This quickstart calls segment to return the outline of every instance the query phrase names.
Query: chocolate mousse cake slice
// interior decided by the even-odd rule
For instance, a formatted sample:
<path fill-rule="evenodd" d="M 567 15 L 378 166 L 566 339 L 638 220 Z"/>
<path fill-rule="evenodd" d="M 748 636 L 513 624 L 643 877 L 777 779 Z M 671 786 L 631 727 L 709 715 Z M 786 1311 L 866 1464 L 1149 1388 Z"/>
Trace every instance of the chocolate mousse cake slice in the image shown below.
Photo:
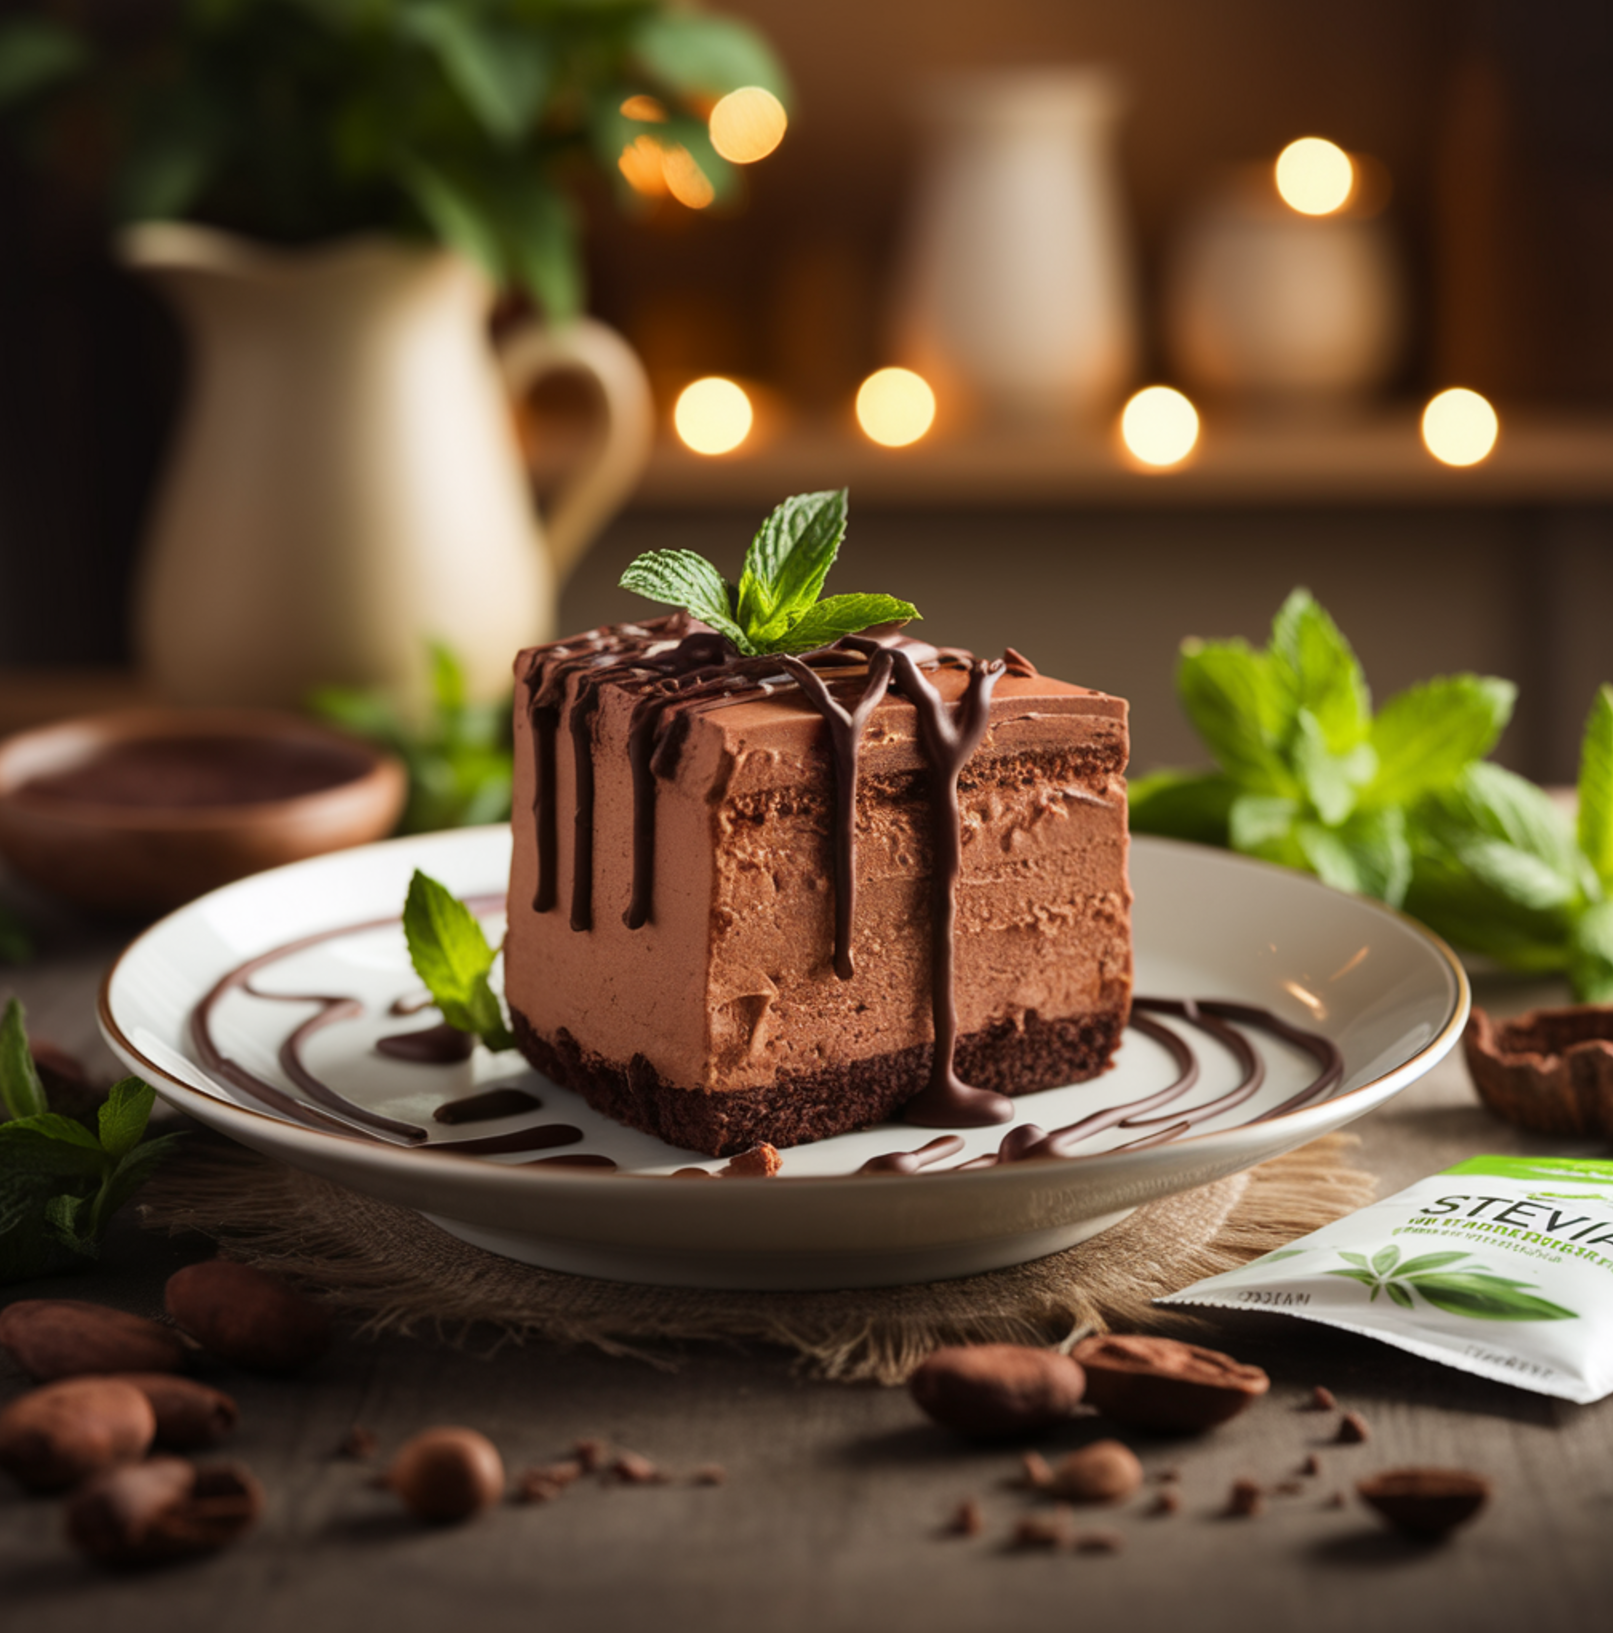
<path fill-rule="evenodd" d="M 504 979 L 513 1029 L 528 1060 L 612 1119 L 713 1156 L 816 1140 L 903 1114 L 924 1126 L 961 1126 L 1011 1117 L 1008 1096 L 1090 1078 L 1106 1068 L 1128 1016 L 1132 971 L 1125 787 L 1128 735 L 1124 701 L 1040 675 L 1016 653 L 989 662 L 895 637 L 852 637 L 801 656 L 740 656 L 704 625 L 681 613 L 525 651 L 517 661 L 514 841 Z"/>

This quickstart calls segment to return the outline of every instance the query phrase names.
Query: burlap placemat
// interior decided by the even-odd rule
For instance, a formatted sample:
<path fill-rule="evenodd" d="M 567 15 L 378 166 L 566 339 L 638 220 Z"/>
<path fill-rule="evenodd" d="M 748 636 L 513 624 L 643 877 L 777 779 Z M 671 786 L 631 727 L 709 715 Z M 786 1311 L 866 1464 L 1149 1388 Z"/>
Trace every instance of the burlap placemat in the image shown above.
<path fill-rule="evenodd" d="M 164 1165 L 143 1195 L 142 1219 L 150 1228 L 199 1231 L 219 1241 L 227 1255 L 285 1274 L 376 1332 L 430 1328 L 464 1334 L 485 1323 L 508 1338 L 582 1344 L 664 1363 L 670 1343 L 759 1341 L 793 1350 L 818 1374 L 834 1379 L 900 1382 L 932 1349 L 947 1343 L 1001 1341 L 1048 1344 L 1082 1328 L 1134 1330 L 1160 1319 L 1151 1299 L 1241 1264 L 1367 1203 L 1375 1181 L 1347 1159 L 1354 1137 L 1335 1134 L 1244 1173 L 1143 1206 L 1119 1224 L 1083 1244 L 1025 1265 L 951 1281 L 840 1292 L 729 1292 L 608 1282 L 530 1267 L 464 1243 L 417 1215 L 234 1147 L 202 1141 Z"/>

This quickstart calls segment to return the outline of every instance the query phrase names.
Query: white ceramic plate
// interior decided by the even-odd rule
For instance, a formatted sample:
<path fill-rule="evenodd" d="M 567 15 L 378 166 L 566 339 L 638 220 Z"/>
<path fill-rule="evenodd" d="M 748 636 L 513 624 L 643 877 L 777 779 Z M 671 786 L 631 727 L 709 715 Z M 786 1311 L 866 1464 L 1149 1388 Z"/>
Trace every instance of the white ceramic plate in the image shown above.
<path fill-rule="evenodd" d="M 228 970 L 280 946 L 325 931 L 395 917 L 417 865 L 463 896 L 502 894 L 509 860 L 509 830 L 488 828 L 393 841 L 281 868 L 217 890 L 161 921 L 133 943 L 106 978 L 101 1025 L 113 1050 L 175 1105 L 223 1133 L 298 1167 L 422 1212 L 458 1235 L 498 1252 L 564 1271 L 651 1283 L 767 1289 L 881 1285 L 965 1275 L 1038 1257 L 1084 1239 L 1146 1200 L 1205 1183 L 1295 1147 L 1369 1111 L 1429 1070 L 1456 1042 L 1470 1006 L 1466 980 L 1450 949 L 1402 915 L 1282 869 L 1200 847 L 1139 838 L 1131 851 L 1138 993 L 1251 1003 L 1333 1041 L 1343 1058 L 1343 1080 L 1318 1103 L 1272 1115 L 1317 1075 L 1313 1059 L 1267 1033 L 1247 1030 L 1268 1071 L 1255 1096 L 1163 1143 L 1138 1148 L 1139 1125 L 1105 1129 L 1073 1156 L 963 1170 L 958 1165 L 997 1150 L 1005 1127 L 964 1131 L 965 1148 L 918 1175 L 858 1174 L 869 1157 L 919 1147 L 937 1134 L 896 1123 L 786 1151 L 779 1177 L 706 1183 L 669 1177 L 676 1168 L 724 1166 L 611 1123 L 510 1056 L 485 1053 L 457 1066 L 402 1064 L 375 1055 L 375 1038 L 426 1023 L 387 1016 L 392 1001 L 418 990 L 396 923 L 332 937 L 265 968 L 253 979 L 262 992 L 354 994 L 366 1010 L 312 1037 L 306 1059 L 321 1078 L 373 1111 L 431 1127 L 433 1140 L 561 1121 L 583 1133 L 567 1151 L 609 1156 L 615 1172 L 537 1165 L 528 1157 L 451 1156 L 298 1125 L 203 1072 L 188 1029 L 193 1007 Z M 1098 1080 L 1021 1097 L 1016 1121 L 1053 1129 L 1158 1091 L 1176 1070 L 1161 1045 L 1130 1030 L 1113 1069 Z M 295 1095 L 276 1058 L 286 1035 L 317 1008 L 234 992 L 218 1006 L 214 1031 L 224 1052 Z M 429 1120 L 434 1106 L 490 1083 L 512 1080 L 540 1095 L 542 1111 L 451 1130 Z M 1240 1079 L 1229 1050 L 1180 1024 L 1203 1061 L 1203 1076 L 1165 1115 L 1210 1104 Z"/>

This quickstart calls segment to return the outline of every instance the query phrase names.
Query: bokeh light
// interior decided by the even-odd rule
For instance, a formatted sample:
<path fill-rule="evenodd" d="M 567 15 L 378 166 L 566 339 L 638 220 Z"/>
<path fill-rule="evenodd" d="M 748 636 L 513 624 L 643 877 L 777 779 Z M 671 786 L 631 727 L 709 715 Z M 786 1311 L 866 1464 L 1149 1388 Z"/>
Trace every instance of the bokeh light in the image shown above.
<path fill-rule="evenodd" d="M 736 90 L 722 97 L 711 111 L 708 124 L 713 145 L 721 157 L 735 164 L 750 164 L 765 158 L 776 149 L 784 137 L 788 122 L 786 110 L 777 97 L 763 87 L 751 86 Z"/>
<path fill-rule="evenodd" d="M 936 410 L 935 393 L 921 375 L 905 368 L 887 367 L 876 371 L 863 382 L 856 397 L 856 416 L 863 431 L 874 442 L 890 447 L 906 446 L 922 438 L 934 422 Z"/>
<path fill-rule="evenodd" d="M 1422 419 L 1422 435 L 1426 447 L 1435 458 L 1448 465 L 1462 467 L 1476 464 L 1488 456 L 1494 447 L 1499 433 L 1499 417 L 1489 401 L 1478 393 L 1464 388 L 1451 388 L 1437 394 L 1427 404 Z"/>
<path fill-rule="evenodd" d="M 662 151 L 662 166 L 666 187 L 678 202 L 693 210 L 705 209 L 713 200 L 715 195 L 713 185 L 690 153 L 681 146 L 672 146 Z"/>
<path fill-rule="evenodd" d="M 1180 392 L 1165 386 L 1152 386 L 1137 392 L 1126 404 L 1121 417 L 1121 435 L 1127 449 L 1139 461 L 1154 467 L 1166 467 L 1182 462 L 1195 447 L 1199 432 L 1199 416 L 1191 401 Z"/>
<path fill-rule="evenodd" d="M 639 122 L 658 123 L 665 123 L 667 116 L 664 106 L 654 97 L 642 94 L 636 94 L 625 99 L 620 106 L 620 112 L 626 117 Z"/>
<path fill-rule="evenodd" d="M 674 411 L 674 425 L 681 440 L 694 451 L 708 456 L 730 452 L 744 442 L 752 427 L 753 411 L 749 398 L 738 384 L 726 378 L 713 376 L 699 379 L 686 386 L 677 399 Z"/>
<path fill-rule="evenodd" d="M 658 197 L 666 195 L 667 187 L 661 144 L 650 135 L 640 135 L 625 147 L 618 161 L 618 168 L 634 191 L 645 197 Z"/>
<path fill-rule="evenodd" d="M 1320 216 L 1334 213 L 1349 200 L 1355 184 L 1355 168 L 1347 153 L 1331 141 L 1317 137 L 1305 137 L 1290 143 L 1278 157 L 1275 168 L 1276 184 L 1281 197 L 1291 208 L 1305 215 Z"/>

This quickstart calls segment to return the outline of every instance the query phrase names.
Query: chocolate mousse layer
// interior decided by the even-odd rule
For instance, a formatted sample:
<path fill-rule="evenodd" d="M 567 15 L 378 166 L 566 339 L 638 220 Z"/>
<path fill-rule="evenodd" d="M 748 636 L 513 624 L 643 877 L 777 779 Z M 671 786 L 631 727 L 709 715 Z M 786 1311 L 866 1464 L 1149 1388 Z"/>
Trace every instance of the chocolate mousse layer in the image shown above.
<path fill-rule="evenodd" d="M 933 1083 L 939 1017 L 956 1036 L 955 1075 L 989 1099 L 1089 1078 L 1105 1067 L 1129 1011 L 1131 976 L 1124 771 L 1128 748 L 1124 701 L 1037 675 L 1021 659 L 983 685 L 978 661 L 915 646 L 886 691 L 878 651 L 849 652 L 819 674 L 844 709 L 871 700 L 857 740 L 854 824 L 836 800 L 847 773 L 824 715 L 782 665 L 674 718 L 645 755 L 648 685 L 634 664 L 687 637 L 687 625 L 633 626 L 632 663 L 593 658 L 612 631 L 523 655 L 518 664 L 514 846 L 504 984 L 517 1036 L 532 1064 L 620 1121 L 712 1155 L 821 1138 L 888 1118 Z M 984 731 L 943 797 L 937 794 L 934 728 L 973 710 Z M 855 904 L 847 917 L 836 865 L 849 857 Z M 950 957 L 950 981 L 935 980 L 939 955 Z M 938 925 L 951 903 L 956 925 Z"/>

